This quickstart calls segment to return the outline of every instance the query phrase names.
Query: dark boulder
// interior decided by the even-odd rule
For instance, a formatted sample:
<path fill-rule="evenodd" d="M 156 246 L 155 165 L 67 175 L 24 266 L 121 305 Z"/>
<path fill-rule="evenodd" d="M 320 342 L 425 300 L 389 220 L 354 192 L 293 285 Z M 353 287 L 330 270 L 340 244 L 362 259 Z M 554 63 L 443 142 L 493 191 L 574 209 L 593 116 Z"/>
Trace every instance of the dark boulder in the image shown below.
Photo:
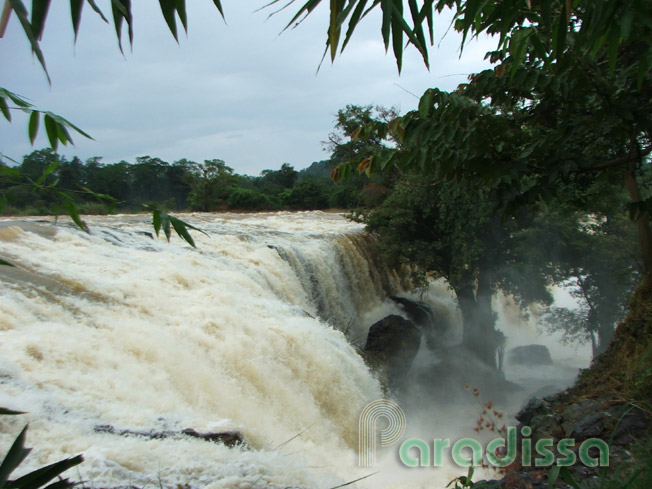
<path fill-rule="evenodd" d="M 398 387 L 403 381 L 419 349 L 421 340 L 421 331 L 410 321 L 396 315 L 390 315 L 372 325 L 369 331 L 364 350 L 376 362 L 382 366 L 386 374 L 388 386 L 393 389 Z"/>
<path fill-rule="evenodd" d="M 97 425 L 94 429 L 95 432 L 104 433 L 121 436 L 135 436 L 153 439 L 161 439 L 175 437 L 182 435 L 198 438 L 210 442 L 221 443 L 228 447 L 242 446 L 244 449 L 250 446 L 248 441 L 242 433 L 236 431 L 214 432 L 201 433 L 191 428 L 187 428 L 180 431 L 174 431 L 170 430 L 162 431 L 140 431 L 125 429 L 119 430 L 111 425 Z"/>
<path fill-rule="evenodd" d="M 523 365 L 551 365 L 553 362 L 549 351 L 546 345 L 532 344 L 530 345 L 519 346 L 511 349 L 507 352 L 507 359 L 509 363 Z"/>
<path fill-rule="evenodd" d="M 427 345 L 431 350 L 441 347 L 441 336 L 446 333 L 447 323 L 436 316 L 431 307 L 426 303 L 402 297 L 394 296 L 390 298 L 399 305 L 410 321 L 421 330 Z"/>

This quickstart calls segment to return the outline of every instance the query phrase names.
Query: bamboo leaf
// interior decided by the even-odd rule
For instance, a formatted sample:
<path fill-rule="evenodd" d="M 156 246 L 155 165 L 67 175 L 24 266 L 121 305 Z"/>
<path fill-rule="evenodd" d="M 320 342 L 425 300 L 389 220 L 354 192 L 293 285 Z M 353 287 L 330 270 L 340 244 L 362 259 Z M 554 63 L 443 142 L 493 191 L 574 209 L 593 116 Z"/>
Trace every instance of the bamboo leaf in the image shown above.
<path fill-rule="evenodd" d="M 123 21 L 126 21 L 128 26 L 128 33 L 130 44 L 133 47 L 133 25 L 131 9 L 131 0 L 112 0 L 112 12 L 114 21 L 114 25 L 119 44 L 120 51 L 124 54 L 122 47 L 122 29 Z"/>
<path fill-rule="evenodd" d="M 0 88 L 0 95 L 4 98 L 8 98 L 14 103 L 18 106 L 22 108 L 30 108 L 34 106 L 16 94 L 7 90 L 3 88 Z"/>
<path fill-rule="evenodd" d="M 0 415 L 20 415 L 25 414 L 25 412 L 17 411 L 2 407 L 0 407 Z M 10 266 L 15 266 L 7 262 L 4 262 Z"/>
<path fill-rule="evenodd" d="M 42 67 L 46 75 L 49 84 L 51 84 L 51 80 L 48 73 L 44 57 L 39 45 L 38 39 L 33 30 L 32 26 L 27 17 L 28 13 L 25 6 L 21 0 L 7 0 L 11 3 L 13 10 L 14 10 L 25 33 L 25 34 L 29 41 L 33 51 Z"/>
<path fill-rule="evenodd" d="M 57 125 L 53 118 L 48 113 L 44 113 L 44 122 L 49 142 L 51 147 L 56 151 L 58 144 L 58 134 Z"/>
<path fill-rule="evenodd" d="M 10 475 L 22 462 L 31 450 L 24 447 L 24 444 L 26 436 L 27 426 L 25 427 L 18 436 L 5 456 L 0 467 L 0 487 L 5 487 L 6 484 Z"/>
<path fill-rule="evenodd" d="M 63 126 L 72 128 L 74 130 L 78 133 L 87 138 L 93 140 L 93 138 L 88 134 L 77 126 L 72 123 L 63 117 L 48 111 L 46 114 L 50 116 L 54 121 Z M 72 142 L 72 139 L 68 139 Z"/>
<path fill-rule="evenodd" d="M 185 0 L 176 0 L 176 7 L 177 13 L 186 33 L 187 33 L 188 28 L 187 17 L 187 13 L 186 9 Z"/>
<path fill-rule="evenodd" d="M 351 38 L 352 35 L 361 18 L 368 0 L 359 0 L 355 9 L 353 12 L 349 21 L 348 27 L 343 44 L 341 50 L 342 52 L 346 46 Z"/>
<path fill-rule="evenodd" d="M 32 0 L 31 23 L 35 38 L 40 41 L 42 39 L 45 23 L 50 5 L 50 0 Z"/>
<path fill-rule="evenodd" d="M 175 10 L 174 0 L 159 0 L 160 7 L 165 20 L 174 38 L 178 43 L 178 38 L 176 25 Z"/>
<path fill-rule="evenodd" d="M 77 456 L 62 460 L 40 468 L 17 479 L 11 483 L 11 487 L 26 488 L 38 488 L 46 484 L 51 480 L 73 467 L 82 463 L 84 459 L 82 455 L 77 455 Z"/>
<path fill-rule="evenodd" d="M 11 122 L 11 114 L 7 103 L 5 98 L 1 96 L 0 97 L 0 110 L 4 116 L 7 121 Z"/>
<path fill-rule="evenodd" d="M 187 242 L 193 247 L 196 247 L 194 241 L 192 237 L 189 233 L 184 222 L 172 216 L 169 216 L 170 221 L 174 229 L 179 236 Z"/>
<path fill-rule="evenodd" d="M 30 117 L 28 129 L 29 137 L 31 144 L 33 145 L 35 141 L 36 137 L 38 133 L 40 119 L 40 115 L 38 111 L 32 111 Z"/>
<path fill-rule="evenodd" d="M 392 7 L 393 9 L 391 25 L 392 35 L 392 44 L 394 56 L 396 61 L 399 74 L 401 73 L 402 66 L 403 46 L 403 30 L 400 22 L 398 19 L 403 19 L 402 0 L 394 0 Z"/>
<path fill-rule="evenodd" d="M 164 232 L 166 238 L 168 242 L 169 242 L 171 235 L 170 221 L 170 217 L 167 213 L 163 212 L 161 212 L 161 226 Z"/>
<path fill-rule="evenodd" d="M 161 211 L 158 209 L 154 209 L 152 212 L 153 222 L 153 226 L 155 230 L 155 232 L 158 238 L 160 232 L 162 223 L 161 220 Z"/>
<path fill-rule="evenodd" d="M 97 5 L 94 0 L 87 0 L 87 1 L 93 10 L 101 17 L 104 22 L 109 23 L 108 19 L 106 18 L 101 10 Z"/>
<path fill-rule="evenodd" d="M 337 50 L 339 45 L 339 41 L 341 30 L 340 20 L 342 12 L 343 4 L 343 0 L 330 0 L 330 17 L 328 35 L 328 40 L 330 47 L 331 61 L 334 61 L 337 54 Z"/>
<path fill-rule="evenodd" d="M 70 0 L 71 18 L 73 26 L 74 32 L 74 42 L 76 43 L 78 35 L 81 18 L 82 11 L 84 3 L 84 0 Z"/>
<path fill-rule="evenodd" d="M 224 19 L 224 14 L 222 6 L 220 0 L 213 0 L 213 2 L 220 13 L 223 19 Z"/>
<path fill-rule="evenodd" d="M 64 205 L 68 214 L 75 224 L 82 230 L 90 234 L 90 232 L 88 228 L 81 218 L 79 211 L 76 206 L 71 200 L 67 200 Z"/>
<path fill-rule="evenodd" d="M 36 185 L 41 186 L 45 180 L 46 180 L 47 176 L 51 174 L 57 167 L 60 161 L 56 160 L 55 160 L 44 170 L 36 182 Z"/>
<path fill-rule="evenodd" d="M 382 25 L 381 30 L 382 36 L 386 52 L 389 48 L 390 40 L 391 25 L 392 13 L 393 7 L 392 0 L 381 0 L 380 4 L 382 12 Z"/>

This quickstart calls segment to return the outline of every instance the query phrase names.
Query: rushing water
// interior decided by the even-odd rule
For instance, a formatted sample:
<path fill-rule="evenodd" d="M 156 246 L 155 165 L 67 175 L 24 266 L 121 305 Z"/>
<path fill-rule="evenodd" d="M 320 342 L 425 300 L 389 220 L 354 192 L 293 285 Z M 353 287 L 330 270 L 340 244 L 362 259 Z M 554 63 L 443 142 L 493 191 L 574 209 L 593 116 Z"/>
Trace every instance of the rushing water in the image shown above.
<path fill-rule="evenodd" d="M 0 417 L 0 451 L 4 453 L 24 424 L 29 422 L 28 446 L 36 447 L 20 470 L 24 471 L 82 452 L 86 461 L 69 475 L 96 488 L 119 486 L 266 487 L 309 487 L 326 489 L 372 472 L 357 466 L 357 429 L 359 412 L 367 403 L 383 397 L 380 385 L 351 345 L 361 343 L 371 323 L 398 309 L 387 297 L 403 291 L 406 283 L 375 261 L 361 226 L 334 214 L 318 213 L 235 214 L 186 215 L 182 217 L 210 233 L 210 238 L 196 233 L 197 250 L 173 236 L 170 243 L 150 237 L 149 216 L 119 216 L 88 218 L 90 236 L 68 224 L 55 225 L 37 220 L 0 222 L 0 256 L 18 266 L 0 268 L 0 406 L 29 412 L 21 417 Z M 237 430 L 247 437 L 252 449 L 231 448 L 181 435 L 158 439 L 98 432 L 100 425 L 111 425 L 117 431 L 178 431 L 189 427 L 201 432 Z M 445 291 L 435 289 L 425 300 L 455 316 L 454 306 Z M 414 485 L 403 477 L 369 479 L 368 487 Z M 438 474 L 439 481 L 447 481 L 455 472 L 447 471 Z M 418 484 L 432 488 L 431 474 Z"/>

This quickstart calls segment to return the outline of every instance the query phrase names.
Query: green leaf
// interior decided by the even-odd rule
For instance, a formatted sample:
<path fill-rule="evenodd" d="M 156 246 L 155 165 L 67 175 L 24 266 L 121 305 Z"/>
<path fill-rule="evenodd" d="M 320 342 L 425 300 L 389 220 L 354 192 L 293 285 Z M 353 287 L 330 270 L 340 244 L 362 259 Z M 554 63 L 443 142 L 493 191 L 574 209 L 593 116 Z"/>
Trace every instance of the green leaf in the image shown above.
<path fill-rule="evenodd" d="M 176 7 L 177 13 L 186 33 L 187 33 L 188 28 L 187 15 L 186 9 L 185 0 L 176 0 Z"/>
<path fill-rule="evenodd" d="M 133 21 L 131 9 L 131 0 L 111 0 L 112 6 L 112 11 L 115 29 L 118 40 L 120 51 L 124 54 L 122 46 L 122 27 L 123 21 L 126 21 L 128 26 L 128 33 L 130 45 L 133 46 Z"/>
<path fill-rule="evenodd" d="M 342 45 L 341 51 L 343 51 L 346 46 L 351 38 L 352 35 L 361 18 L 368 0 L 359 0 L 357 6 L 350 18 L 347 31 L 345 37 L 345 39 Z"/>
<path fill-rule="evenodd" d="M 26 413 L 24 412 L 17 411 L 2 407 L 0 407 L 0 415 L 21 415 Z M 9 264 L 9 266 L 13 266 L 15 265 Z"/>
<path fill-rule="evenodd" d="M 393 7 L 392 0 L 380 0 L 380 2 L 382 13 L 382 23 L 381 32 L 386 52 L 389 47 L 390 42 L 391 22 Z"/>
<path fill-rule="evenodd" d="M 22 98 L 18 95 L 5 89 L 0 87 L 0 98 L 7 98 L 9 99 L 18 106 L 22 108 L 30 108 L 34 106 Z"/>
<path fill-rule="evenodd" d="M 213 0 L 213 2 L 223 18 L 224 18 L 224 14 L 222 6 L 220 0 Z"/>
<path fill-rule="evenodd" d="M 5 487 L 10 475 L 22 462 L 31 450 L 24 447 L 24 444 L 26 436 L 27 426 L 25 427 L 18 436 L 5 456 L 0 467 L 0 487 Z"/>
<path fill-rule="evenodd" d="M 172 216 L 169 216 L 170 221 L 176 233 L 193 247 L 196 247 L 194 241 L 192 237 L 187 230 L 186 226 L 184 222 Z"/>
<path fill-rule="evenodd" d="M 29 138 L 32 145 L 34 144 L 38 131 L 39 127 L 40 115 L 38 111 L 32 111 L 30 116 L 28 130 L 29 134 Z"/>
<path fill-rule="evenodd" d="M 40 41 L 42 37 L 46 19 L 50 5 L 50 0 L 32 0 L 31 23 L 35 38 Z"/>
<path fill-rule="evenodd" d="M 334 60 L 337 54 L 341 30 L 341 25 L 340 21 L 343 7 L 344 7 L 344 0 L 330 0 L 330 17 L 328 35 L 328 41 L 330 45 L 331 55 L 331 60 Z"/>
<path fill-rule="evenodd" d="M 10 487 L 20 489 L 39 488 L 69 469 L 78 465 L 84 461 L 82 454 L 77 456 L 62 460 L 40 468 L 12 482 Z"/>
<path fill-rule="evenodd" d="M 5 98 L 1 96 L 0 97 L 0 110 L 4 116 L 7 121 L 11 122 L 11 114 L 7 103 Z"/>
<path fill-rule="evenodd" d="M 425 118 L 427 117 L 433 105 L 434 97 L 434 93 L 435 95 L 434 89 L 428 89 L 421 98 L 418 105 L 418 109 L 420 117 Z"/>
<path fill-rule="evenodd" d="M 402 6 L 403 0 L 394 0 L 392 7 L 391 27 L 392 33 L 392 45 L 394 56 L 396 61 L 399 74 L 400 74 L 402 67 L 403 45 L 403 29 L 399 19 L 403 20 L 403 10 Z"/>
<path fill-rule="evenodd" d="M 161 226 L 164 232 L 166 238 L 169 243 L 169 241 L 171 236 L 170 219 L 169 215 L 165 212 L 161 212 Z"/>
<path fill-rule="evenodd" d="M 49 83 L 52 83 L 48 73 L 44 57 L 39 45 L 38 37 L 34 33 L 32 26 L 27 17 L 28 13 L 26 8 L 21 0 L 8 0 L 16 14 L 28 40 L 29 40 L 33 51 L 42 67 L 45 73 Z"/>
<path fill-rule="evenodd" d="M 561 467 L 560 474 L 561 477 L 563 481 L 570 485 L 575 489 L 581 489 L 579 485 L 574 479 L 570 473 L 568 467 L 563 466 L 565 467 Z"/>
<path fill-rule="evenodd" d="M 43 172 L 36 182 L 36 185 L 40 186 L 45 180 L 49 174 L 51 174 L 57 167 L 59 163 L 59 161 L 58 160 L 54 160 Z"/>
<path fill-rule="evenodd" d="M 97 5 L 94 0 L 87 0 L 87 1 L 93 10 L 101 17 L 104 22 L 109 23 L 108 19 L 106 18 L 101 10 Z"/>
<path fill-rule="evenodd" d="M 154 209 L 152 212 L 153 222 L 153 227 L 158 238 L 160 231 L 162 223 L 161 218 L 161 211 L 158 209 Z"/>
<path fill-rule="evenodd" d="M 512 34 L 510 41 L 509 49 L 511 54 L 513 63 L 511 71 L 511 75 L 513 78 L 515 74 L 524 62 L 527 51 L 529 37 L 531 33 L 530 28 L 521 28 Z"/>
<path fill-rule="evenodd" d="M 60 125 L 71 128 L 83 136 L 89 139 L 93 140 L 93 138 L 88 134 L 77 126 L 73 124 L 69 121 L 61 116 L 54 113 L 48 111 L 44 113 L 48 115 Z M 68 139 L 71 143 L 72 141 L 68 135 Z"/>
<path fill-rule="evenodd" d="M 65 207 L 69 216 L 72 220 L 79 228 L 85 232 L 90 234 L 89 230 L 85 223 L 81 219 L 79 211 L 76 206 L 70 199 L 65 202 Z"/>
<path fill-rule="evenodd" d="M 176 25 L 175 11 L 176 9 L 175 4 L 175 0 L 159 0 L 160 7 L 163 15 L 168 27 L 176 41 L 178 42 L 178 37 Z"/>
<path fill-rule="evenodd" d="M 44 113 L 44 121 L 47 134 L 49 142 L 51 147 L 56 151 L 58 146 L 58 133 L 57 124 L 54 120 L 49 113 Z"/>
<path fill-rule="evenodd" d="M 0 265 L 6 266 L 15 267 L 13 264 L 1 258 L 0 259 Z M 2 412 L 0 409 L 0 414 L 11 414 L 13 413 L 6 412 Z M 14 414 L 23 414 L 17 412 Z M 3 407 L 2 409 L 4 409 Z"/>
<path fill-rule="evenodd" d="M 553 489 L 554 485 L 558 478 L 560 472 L 561 466 L 557 465 L 553 465 L 550 469 L 548 473 L 548 489 Z"/>
<path fill-rule="evenodd" d="M 82 11 L 84 3 L 84 0 L 70 0 L 71 18 L 73 26 L 74 34 L 74 42 L 76 43 L 78 35 L 81 18 Z"/>

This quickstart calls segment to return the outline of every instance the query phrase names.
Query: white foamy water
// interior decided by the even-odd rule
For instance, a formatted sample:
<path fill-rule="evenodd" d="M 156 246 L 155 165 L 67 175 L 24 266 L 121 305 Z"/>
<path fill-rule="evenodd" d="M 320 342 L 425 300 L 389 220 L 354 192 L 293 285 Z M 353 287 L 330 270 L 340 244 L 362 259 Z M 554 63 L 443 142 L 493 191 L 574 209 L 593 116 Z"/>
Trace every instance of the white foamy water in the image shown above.
<path fill-rule="evenodd" d="M 0 416 L 0 453 L 4 453 L 25 423 L 29 423 L 28 445 L 35 448 L 18 473 L 83 452 L 86 461 L 68 475 L 94 488 L 159 485 L 222 488 L 306 487 L 324 489 L 379 471 L 356 486 L 396 488 L 441 487 L 465 471 L 457 467 L 418 470 L 401 468 L 394 449 L 379 453 L 379 467 L 358 468 L 357 442 L 359 413 L 368 402 L 384 397 L 378 382 L 351 345 L 362 345 L 370 324 L 400 310 L 386 297 L 404 291 L 406 284 L 375 260 L 361 226 L 332 213 L 198 214 L 179 216 L 210 233 L 210 238 L 193 231 L 197 250 L 173 235 L 170 243 L 146 235 L 152 232 L 149 216 L 85 217 L 93 233 L 88 235 L 64 222 L 56 226 L 33 219 L 0 221 L 0 256 L 18 266 L 0 268 L 0 406 L 29 412 L 21 417 Z M 177 432 L 188 427 L 200 432 L 239 431 L 248 438 L 252 449 L 231 448 L 181 435 L 158 439 L 98 432 L 97 425 L 139 432 Z M 449 414 L 436 413 L 437 426 L 448 426 L 445 431 L 422 431 L 424 438 L 455 435 L 473 427 L 475 405 L 463 412 L 454 407 Z M 448 317 L 451 324 L 460 322 L 452 298 L 441 284 L 433 284 L 426 296 L 413 295 Z"/>
<path fill-rule="evenodd" d="M 366 260 L 356 254 L 352 243 L 360 226 L 329 214 L 271 214 L 244 216 L 183 216 L 211 234 L 211 239 L 195 233 L 198 249 L 193 249 L 174 236 L 169 244 L 140 233 L 151 231 L 148 216 L 119 216 L 87 219 L 92 236 L 66 225 L 35 224 L 19 227 L 7 223 L 0 231 L 0 256 L 18 265 L 16 269 L 2 267 L 2 291 L 0 295 L 0 406 L 30 412 L 23 417 L 2 417 L 1 444 L 7 448 L 21 426 L 29 421 L 28 443 L 36 448 L 24 468 L 36 466 L 81 452 L 87 460 L 79 469 L 82 477 L 96 487 L 159 482 L 220 487 L 257 487 L 294 485 L 322 487 L 341 482 L 355 464 L 356 418 L 364 404 L 381 397 L 380 387 L 343 335 L 318 317 L 319 302 L 309 295 L 321 295 L 326 305 L 336 293 L 345 298 L 340 317 L 350 316 L 357 306 L 362 314 L 382 299 Z M 201 432 L 239 430 L 249 439 L 254 450 L 244 451 L 186 437 L 152 440 L 94 432 L 95 425 L 107 425 L 137 431 L 194 429 Z M 280 255 L 280 249 L 287 255 L 305 255 L 315 270 L 306 283 Z M 274 449 L 304 430 L 308 430 L 281 449 Z"/>

